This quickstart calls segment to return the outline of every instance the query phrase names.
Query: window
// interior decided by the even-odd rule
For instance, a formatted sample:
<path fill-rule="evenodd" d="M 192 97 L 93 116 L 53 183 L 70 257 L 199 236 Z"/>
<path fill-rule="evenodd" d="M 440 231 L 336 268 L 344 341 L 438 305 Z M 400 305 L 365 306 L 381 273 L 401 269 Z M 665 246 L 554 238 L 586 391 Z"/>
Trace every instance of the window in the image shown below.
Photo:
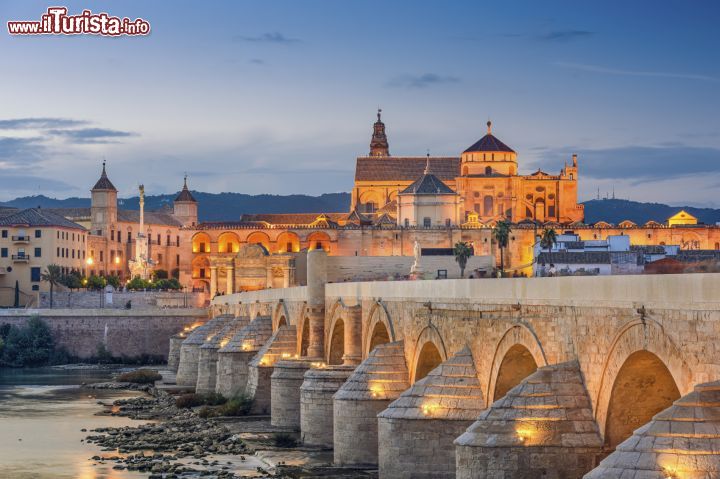
<path fill-rule="evenodd" d="M 99 252 L 100 262 L 104 262 L 104 251 L 101 251 Z"/>
<path fill-rule="evenodd" d="M 554 205 L 550 205 L 549 207 L 548 205 L 548 216 L 553 217 L 555 217 L 555 207 Z"/>
<path fill-rule="evenodd" d="M 180 240 L 179 236 L 180 235 L 176 236 L 176 246 L 180 246 Z"/>
<path fill-rule="evenodd" d="M 493 197 L 491 196 L 485 196 L 483 202 L 483 208 L 484 214 L 485 216 L 489 216 L 493 215 Z"/>
<path fill-rule="evenodd" d="M 31 286 L 33 291 L 38 291 L 39 289 L 39 285 L 35 284 Z"/>
<path fill-rule="evenodd" d="M 428 228 L 432 227 L 431 226 L 431 218 L 429 217 L 424 217 L 423 220 L 423 227 Z"/>
<path fill-rule="evenodd" d="M 31 281 L 34 282 L 39 282 L 41 277 L 41 268 L 39 267 L 31 267 L 31 272 L 30 270 L 31 276 Z"/>
<path fill-rule="evenodd" d="M 0 248 L 0 257 L 6 258 L 7 256 L 8 258 L 8 248 Z"/>
<path fill-rule="evenodd" d="M 163 259 L 163 258 L 162 254 L 158 254 L 158 263 L 162 263 Z"/>
<path fill-rule="evenodd" d="M 34 237 L 37 238 L 41 238 L 42 234 L 42 230 L 38 229 L 37 228 L 34 232 Z"/>
<path fill-rule="evenodd" d="M 176 255 L 176 266 L 179 266 L 180 264 L 180 255 L 178 255 L 180 254 Z"/>
<path fill-rule="evenodd" d="M 204 268 L 200 268 L 199 271 L 199 277 L 201 278 L 205 278 L 206 276 L 206 272 Z"/>
<path fill-rule="evenodd" d="M 82 258 L 85 259 L 85 251 L 82 251 Z"/>
<path fill-rule="evenodd" d="M 489 166 L 488 165 L 485 169 L 485 174 L 487 175 L 491 175 L 492 173 L 492 168 Z"/>
<path fill-rule="evenodd" d="M 159 233 L 157 236 L 157 244 L 160 245 L 161 243 L 161 236 Z"/>
<path fill-rule="evenodd" d="M 111 235 L 111 241 L 114 241 L 115 239 L 115 231 L 113 230 L 110 231 Z"/>
<path fill-rule="evenodd" d="M 71 255 L 74 260 L 75 257 L 75 249 L 72 249 L 72 255 Z"/>
<path fill-rule="evenodd" d="M 57 240 L 58 239 L 60 239 L 60 233 L 59 229 L 56 233 Z"/>
<path fill-rule="evenodd" d="M 405 227 L 409 227 L 409 220 L 410 219 L 406 218 L 404 220 L 404 225 Z"/>
<path fill-rule="evenodd" d="M 447 218 L 445 221 L 445 225 L 448 229 L 451 225 L 451 222 L 450 218 Z"/>
<path fill-rule="evenodd" d="M 207 252 L 206 249 L 206 244 L 204 242 L 200 242 L 199 245 L 199 251 L 202 252 Z"/>
<path fill-rule="evenodd" d="M 166 245 L 169 246 L 170 246 L 171 242 L 169 233 L 166 237 Z"/>
<path fill-rule="evenodd" d="M 132 240 L 132 234 L 129 230 L 127 234 L 127 241 L 129 244 Z"/>
<path fill-rule="evenodd" d="M 43 255 L 42 254 L 41 248 L 37 247 L 35 248 L 34 249 L 34 257 L 39 258 Z"/>
<path fill-rule="evenodd" d="M 117 232 L 117 242 L 120 243 L 121 243 L 121 232 L 119 229 Z"/>
<path fill-rule="evenodd" d="M 56 256 L 59 257 L 60 257 L 60 249 L 58 246 L 56 249 Z"/>

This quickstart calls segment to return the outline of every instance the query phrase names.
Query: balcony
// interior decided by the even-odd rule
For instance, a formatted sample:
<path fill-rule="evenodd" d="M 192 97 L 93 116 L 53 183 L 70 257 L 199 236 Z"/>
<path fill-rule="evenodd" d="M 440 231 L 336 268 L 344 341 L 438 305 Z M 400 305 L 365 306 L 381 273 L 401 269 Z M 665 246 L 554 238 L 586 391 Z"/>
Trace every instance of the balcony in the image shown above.
<path fill-rule="evenodd" d="M 29 243 L 30 241 L 30 236 L 26 235 L 23 235 L 19 236 L 12 236 L 12 241 L 15 243 Z"/>
<path fill-rule="evenodd" d="M 12 257 L 13 262 L 27 262 L 30 260 L 30 256 L 27 254 L 13 254 Z"/>

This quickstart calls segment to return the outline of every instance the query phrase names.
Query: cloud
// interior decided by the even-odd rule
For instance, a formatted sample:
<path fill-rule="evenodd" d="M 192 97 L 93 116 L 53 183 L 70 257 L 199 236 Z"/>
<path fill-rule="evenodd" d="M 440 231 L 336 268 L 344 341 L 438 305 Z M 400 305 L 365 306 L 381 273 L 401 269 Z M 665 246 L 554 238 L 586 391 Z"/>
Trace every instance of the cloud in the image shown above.
<path fill-rule="evenodd" d="M 571 29 L 567 30 L 558 30 L 539 35 L 536 38 L 543 41 L 556 42 L 567 42 L 587 38 L 595 34 L 595 32 L 584 30 L 578 30 Z"/>
<path fill-rule="evenodd" d="M 82 128 L 84 129 L 64 130 L 57 130 L 59 129 L 48 130 L 49 134 L 65 138 L 71 143 L 82 144 L 114 143 L 116 139 L 131 137 L 137 135 L 134 133 L 123 131 L 101 128 Z"/>
<path fill-rule="evenodd" d="M 87 121 L 62 118 L 22 118 L 18 119 L 14 119 L 0 120 L 0 130 L 36 129 L 64 128 L 82 126 L 88 124 Z"/>
<path fill-rule="evenodd" d="M 249 63 L 256 65 L 264 65 L 265 63 L 265 61 L 261 59 L 257 58 L 254 58 L 249 60 Z"/>
<path fill-rule="evenodd" d="M 720 80 L 718 78 L 706 75 L 685 73 L 629 70 L 610 68 L 594 65 L 584 64 L 569 62 L 554 62 L 554 65 L 564 68 L 588 72 L 623 76 L 650 77 L 694 80 L 716 82 Z"/>
<path fill-rule="evenodd" d="M 533 162 L 530 166 L 550 172 L 559 170 L 563 158 L 569 159 L 572 152 L 577 151 L 579 155 L 579 177 L 598 179 L 615 179 L 630 180 L 636 182 L 666 180 L 671 178 L 713 176 L 720 174 L 720 148 L 683 146 L 631 146 L 602 149 L 545 149 L 540 160 Z"/>
<path fill-rule="evenodd" d="M 290 44 L 301 43 L 300 39 L 288 37 L 281 33 L 277 32 L 269 32 L 271 33 L 266 33 L 256 36 L 247 36 L 237 35 L 233 37 L 233 40 L 237 41 L 255 43 L 278 44 Z"/>
<path fill-rule="evenodd" d="M 427 73 L 420 75 L 401 75 L 390 80 L 387 84 L 388 86 L 393 87 L 413 89 L 424 88 L 437 85 L 457 83 L 461 80 L 458 77 L 443 75 L 432 73 Z"/>
<path fill-rule="evenodd" d="M 43 139 L 39 137 L 24 138 L 12 137 L 0 137 L 0 170 L 4 170 L 16 168 L 40 161 L 45 151 L 45 147 L 42 143 Z M 0 176 L 5 176 L 4 172 Z"/>

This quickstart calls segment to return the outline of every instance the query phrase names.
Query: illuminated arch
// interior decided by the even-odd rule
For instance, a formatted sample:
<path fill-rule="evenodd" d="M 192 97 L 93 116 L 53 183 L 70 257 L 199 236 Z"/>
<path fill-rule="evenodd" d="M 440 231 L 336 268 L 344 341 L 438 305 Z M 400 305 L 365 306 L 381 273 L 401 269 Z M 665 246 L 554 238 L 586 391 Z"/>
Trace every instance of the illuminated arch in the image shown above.
<path fill-rule="evenodd" d="M 492 365 L 490 371 L 490 378 L 486 392 L 486 396 L 488 399 L 488 405 L 500 398 L 495 398 L 495 392 L 497 388 L 497 380 L 500 373 L 502 363 L 508 353 L 514 346 L 519 345 L 529 352 L 538 368 L 547 365 L 547 361 L 545 353 L 536 335 L 524 324 L 515 324 L 506 330 L 495 349 Z"/>
<path fill-rule="evenodd" d="M 422 331 L 415 343 L 414 357 L 412 363 L 413 365 L 411 373 L 411 384 L 425 377 L 429 372 L 447 359 L 447 354 L 443 339 L 440 334 L 434 326 L 427 326 Z"/>
<path fill-rule="evenodd" d="M 207 233 L 203 232 L 199 232 L 192 236 L 192 249 L 193 253 L 207 253 L 211 252 L 211 238 Z"/>
<path fill-rule="evenodd" d="M 495 382 L 495 387 L 493 393 L 494 400 L 497 400 L 505 396 L 509 390 L 521 383 L 525 378 L 529 376 L 537 370 L 538 366 L 529 350 L 524 346 L 520 344 L 515 344 L 507 351 L 500 364 Z"/>
<path fill-rule="evenodd" d="M 297 344 L 299 349 L 297 354 L 301 357 L 306 357 L 309 346 L 310 322 L 310 318 L 304 315 L 301 324 L 302 327 L 298 330 L 299 340 Z"/>
<path fill-rule="evenodd" d="M 295 232 L 286 231 L 277 236 L 276 243 L 276 252 L 281 253 L 298 252 L 300 249 L 300 238 Z"/>
<path fill-rule="evenodd" d="M 639 351 L 646 351 L 657 357 L 668 370 L 678 388 L 681 395 L 689 393 L 693 386 L 693 374 L 680 351 L 671 339 L 665 332 L 661 324 L 651 318 L 646 317 L 644 321 L 640 319 L 633 320 L 622 326 L 613 339 L 608 355 L 604 363 L 594 403 L 595 409 L 595 418 L 604 437 L 606 429 L 606 423 L 614 385 L 623 366 L 632 354 Z"/>
<path fill-rule="evenodd" d="M 378 301 L 371 308 L 368 315 L 367 329 L 363 335 L 363 358 L 366 358 L 369 354 L 377 345 L 396 341 L 393 325 L 387 312 L 384 305 Z"/>
<path fill-rule="evenodd" d="M 218 253 L 235 253 L 239 252 L 240 246 L 240 239 L 236 233 L 232 232 L 223 232 L 218 238 Z"/>
<path fill-rule="evenodd" d="M 342 317 L 338 317 L 333 323 L 330 331 L 327 352 L 327 364 L 334 365 L 338 365 L 343 364 L 344 348 L 344 332 L 345 324 Z"/>
<path fill-rule="evenodd" d="M 327 252 L 330 252 L 331 237 L 326 232 L 320 231 L 316 231 L 307 236 L 307 244 L 308 250 L 321 249 Z"/>
<path fill-rule="evenodd" d="M 272 318 L 272 327 L 273 331 L 277 331 L 283 324 L 289 324 L 288 319 L 286 319 L 290 317 L 285 303 L 284 301 L 278 303 L 274 308 Z"/>
<path fill-rule="evenodd" d="M 385 204 L 384 200 L 384 196 L 381 192 L 374 190 L 368 190 L 363 192 L 360 196 L 360 212 L 367 213 L 372 213 L 376 211 L 380 208 Z"/>
<path fill-rule="evenodd" d="M 260 231 L 256 231 L 247 236 L 246 242 L 249 244 L 257 244 L 262 245 L 269 253 L 270 249 L 270 240 L 269 236 L 265 233 Z"/>

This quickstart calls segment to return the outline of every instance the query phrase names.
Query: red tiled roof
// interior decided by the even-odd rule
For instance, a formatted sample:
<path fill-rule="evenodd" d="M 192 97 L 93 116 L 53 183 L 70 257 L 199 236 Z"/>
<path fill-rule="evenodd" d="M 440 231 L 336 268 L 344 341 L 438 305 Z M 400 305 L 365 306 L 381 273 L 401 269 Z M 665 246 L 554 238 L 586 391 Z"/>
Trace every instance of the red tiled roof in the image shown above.
<path fill-rule="evenodd" d="M 355 181 L 414 181 L 423 176 L 427 159 L 426 157 L 357 157 Z M 430 164 L 433 174 L 444 181 L 453 181 L 460 175 L 460 158 L 454 157 L 430 157 Z"/>

